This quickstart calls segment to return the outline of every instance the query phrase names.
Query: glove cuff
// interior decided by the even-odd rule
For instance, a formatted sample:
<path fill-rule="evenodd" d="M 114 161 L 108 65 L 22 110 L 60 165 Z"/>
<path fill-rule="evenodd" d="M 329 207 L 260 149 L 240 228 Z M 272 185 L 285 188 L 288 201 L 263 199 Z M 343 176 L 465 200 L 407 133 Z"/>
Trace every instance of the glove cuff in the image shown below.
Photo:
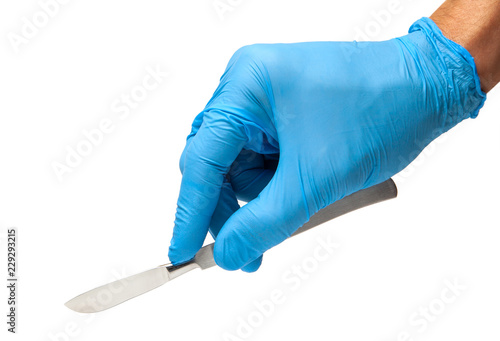
<path fill-rule="evenodd" d="M 480 81 L 474 60 L 471 54 L 462 46 L 445 37 L 440 29 L 430 18 L 425 17 L 415 22 L 410 28 L 408 32 L 422 31 L 430 39 L 428 39 L 435 47 L 439 54 L 440 61 L 448 72 L 442 75 L 447 78 L 450 87 L 449 91 L 449 95 L 453 98 L 452 103 L 460 103 L 464 115 L 471 118 L 476 118 L 486 99 L 486 94 L 481 90 Z"/>

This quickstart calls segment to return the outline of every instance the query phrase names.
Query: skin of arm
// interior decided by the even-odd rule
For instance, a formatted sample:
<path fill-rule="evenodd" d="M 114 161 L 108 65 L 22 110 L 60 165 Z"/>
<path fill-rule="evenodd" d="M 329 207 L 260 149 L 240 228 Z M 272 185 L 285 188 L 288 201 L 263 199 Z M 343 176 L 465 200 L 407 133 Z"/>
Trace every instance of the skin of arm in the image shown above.
<path fill-rule="evenodd" d="M 436 24 L 447 38 L 459 44 L 469 51 L 474 58 L 481 84 L 482 90 L 487 93 L 500 81 L 500 0 L 446 0 L 430 17 Z"/>

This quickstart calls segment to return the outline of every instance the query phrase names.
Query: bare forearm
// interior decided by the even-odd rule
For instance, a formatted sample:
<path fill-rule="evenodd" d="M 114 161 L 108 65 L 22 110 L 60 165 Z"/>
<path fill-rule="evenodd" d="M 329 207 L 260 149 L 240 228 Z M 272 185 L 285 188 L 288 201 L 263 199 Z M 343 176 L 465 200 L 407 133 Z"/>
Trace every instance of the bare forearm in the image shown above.
<path fill-rule="evenodd" d="M 500 0 L 448 0 L 430 17 L 442 31 L 445 36 L 451 40 L 461 45 L 469 51 L 474 58 L 481 83 L 481 87 L 484 92 L 490 91 L 496 84 L 500 82 Z"/>

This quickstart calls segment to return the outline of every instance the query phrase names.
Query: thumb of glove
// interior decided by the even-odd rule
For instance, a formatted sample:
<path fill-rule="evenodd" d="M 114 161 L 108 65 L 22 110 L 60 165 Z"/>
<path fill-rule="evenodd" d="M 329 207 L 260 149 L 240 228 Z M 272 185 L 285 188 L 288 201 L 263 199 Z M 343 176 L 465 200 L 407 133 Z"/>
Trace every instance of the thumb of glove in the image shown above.
<path fill-rule="evenodd" d="M 242 268 L 247 271 L 255 271 L 260 264 L 260 260 L 256 261 L 267 250 L 287 239 L 292 233 L 310 219 L 305 199 L 302 192 L 299 179 L 290 174 L 283 175 L 279 167 L 277 173 L 256 199 L 251 201 L 233 214 L 226 222 L 220 231 L 215 242 L 214 251 L 214 259 L 219 266 L 227 270 L 236 270 Z"/>

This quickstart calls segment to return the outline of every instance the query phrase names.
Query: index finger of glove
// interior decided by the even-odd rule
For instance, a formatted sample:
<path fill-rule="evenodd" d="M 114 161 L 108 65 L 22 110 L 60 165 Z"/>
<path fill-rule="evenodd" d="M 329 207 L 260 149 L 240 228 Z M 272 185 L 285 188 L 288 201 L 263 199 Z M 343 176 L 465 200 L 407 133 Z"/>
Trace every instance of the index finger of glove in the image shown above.
<path fill-rule="evenodd" d="M 242 124 L 235 121 L 232 117 L 217 111 L 210 111 L 205 114 L 200 128 L 185 150 L 182 168 L 183 174 L 178 202 L 174 229 L 169 252 L 170 261 L 174 264 L 178 264 L 190 260 L 201 247 L 208 231 L 210 221 L 218 201 L 224 177 L 247 141 Z"/>

